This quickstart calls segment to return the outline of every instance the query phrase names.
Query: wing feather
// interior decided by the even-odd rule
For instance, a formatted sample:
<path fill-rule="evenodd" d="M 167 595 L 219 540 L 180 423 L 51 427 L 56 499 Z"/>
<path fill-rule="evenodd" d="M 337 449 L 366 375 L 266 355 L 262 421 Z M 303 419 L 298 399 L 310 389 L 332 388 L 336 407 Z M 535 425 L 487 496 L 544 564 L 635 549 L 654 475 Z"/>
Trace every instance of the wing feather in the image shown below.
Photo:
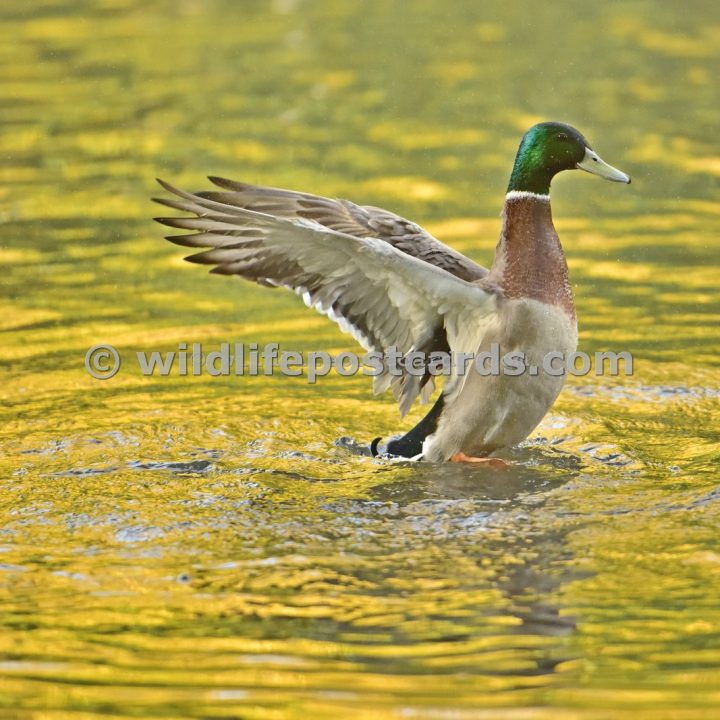
<path fill-rule="evenodd" d="M 362 237 L 328 227 L 329 223 L 287 212 L 277 216 L 220 200 L 228 193 L 190 194 L 161 181 L 164 188 L 180 199 L 163 200 L 162 204 L 196 216 L 155 218 L 166 226 L 197 232 L 189 235 L 169 236 L 171 242 L 203 250 L 186 258 L 191 262 L 213 265 L 212 273 L 240 276 L 266 285 L 286 287 L 300 294 L 307 304 L 337 322 L 343 330 L 350 333 L 365 349 L 384 352 L 394 347 L 403 355 L 415 351 L 428 352 L 446 343 L 451 351 L 475 352 L 486 327 L 496 315 L 496 294 L 447 270 L 400 249 L 386 238 Z M 400 376 L 390 375 L 387 367 L 383 374 L 373 379 L 375 393 L 391 388 L 404 415 L 418 396 L 426 403 L 435 384 L 430 374 L 419 375 L 404 371 Z M 296 205 L 305 196 L 324 207 L 322 198 L 250 186 L 257 197 L 268 199 L 264 204 L 254 201 L 256 207 L 277 208 L 279 200 L 289 194 Z M 445 393 L 452 396 L 461 386 L 464 378 L 455 372 L 446 383 Z"/>
<path fill-rule="evenodd" d="M 442 268 L 456 276 L 471 282 L 482 279 L 489 271 L 438 240 L 418 225 L 384 209 L 371 206 L 361 206 L 346 200 L 336 200 L 306 193 L 249 184 L 212 176 L 210 180 L 223 190 L 196 193 L 191 201 L 208 211 L 217 210 L 219 206 L 251 210 L 289 219 L 303 219 L 315 222 L 329 229 L 360 238 L 373 237 L 383 240 L 407 254 Z"/>

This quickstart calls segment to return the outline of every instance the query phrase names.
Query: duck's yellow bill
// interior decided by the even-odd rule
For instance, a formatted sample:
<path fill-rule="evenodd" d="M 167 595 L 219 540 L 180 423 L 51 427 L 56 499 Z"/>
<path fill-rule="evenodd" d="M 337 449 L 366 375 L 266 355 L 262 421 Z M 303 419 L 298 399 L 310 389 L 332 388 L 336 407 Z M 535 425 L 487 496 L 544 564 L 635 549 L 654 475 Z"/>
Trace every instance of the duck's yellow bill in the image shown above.
<path fill-rule="evenodd" d="M 577 163 L 577 168 L 611 181 L 629 184 L 631 181 L 630 177 L 621 171 L 604 162 L 595 152 L 588 148 L 586 148 L 585 156 L 581 162 Z"/>

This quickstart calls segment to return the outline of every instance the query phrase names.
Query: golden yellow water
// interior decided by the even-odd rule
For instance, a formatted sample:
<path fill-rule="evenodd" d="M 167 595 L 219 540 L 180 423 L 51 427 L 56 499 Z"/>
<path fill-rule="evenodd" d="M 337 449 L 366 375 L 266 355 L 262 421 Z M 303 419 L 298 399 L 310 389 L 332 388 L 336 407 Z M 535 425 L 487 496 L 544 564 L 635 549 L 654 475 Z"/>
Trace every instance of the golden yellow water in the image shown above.
<path fill-rule="evenodd" d="M 2 367 L 0 529 L 0 716 L 21 719 L 169 718 L 696 719 L 720 716 L 719 272 L 720 162 L 717 127 L 720 12 L 715 2 L 574 3 L 490 2 L 131 0 L 5 0 L 0 11 L 0 362 Z M 630 350 L 636 359 L 632 378 L 574 378 L 506 474 L 465 467 L 381 463 L 351 454 L 334 442 L 345 435 L 364 441 L 405 428 L 390 397 L 373 400 L 369 379 L 330 376 L 309 387 L 302 378 L 143 377 L 132 360 L 135 350 L 172 350 L 181 342 L 280 342 L 285 349 L 355 350 L 352 340 L 289 294 L 215 277 L 185 263 L 151 220 L 155 175 L 198 189 L 208 173 L 339 196 L 395 209 L 486 265 L 492 258 L 505 186 L 520 133 L 536 119 L 561 119 L 580 127 L 603 158 L 634 176 L 629 188 L 571 172 L 555 182 L 552 204 L 575 286 L 583 350 Z M 99 341 L 113 343 L 126 361 L 115 379 L 95 381 L 83 369 L 84 352 Z"/>

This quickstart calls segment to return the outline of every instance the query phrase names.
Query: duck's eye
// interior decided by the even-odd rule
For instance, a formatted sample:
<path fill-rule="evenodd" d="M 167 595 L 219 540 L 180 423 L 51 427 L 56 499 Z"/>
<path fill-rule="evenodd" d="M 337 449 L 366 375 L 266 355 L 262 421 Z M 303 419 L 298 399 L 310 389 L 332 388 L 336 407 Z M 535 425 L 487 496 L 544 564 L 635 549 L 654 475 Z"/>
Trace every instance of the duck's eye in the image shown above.
<path fill-rule="evenodd" d="M 561 140 L 568 140 L 569 138 L 569 136 L 567 134 L 563 133 L 559 133 L 556 137 L 556 139 Z"/>

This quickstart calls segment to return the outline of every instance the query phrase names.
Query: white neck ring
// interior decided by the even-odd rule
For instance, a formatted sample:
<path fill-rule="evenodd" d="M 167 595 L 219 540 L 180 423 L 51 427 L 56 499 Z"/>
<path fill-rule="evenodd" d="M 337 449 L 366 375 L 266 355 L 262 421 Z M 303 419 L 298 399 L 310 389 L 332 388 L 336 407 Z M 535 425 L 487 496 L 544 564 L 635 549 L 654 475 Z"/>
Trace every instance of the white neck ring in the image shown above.
<path fill-rule="evenodd" d="M 507 201 L 518 199 L 531 199 L 549 202 L 550 198 L 549 194 L 541 194 L 528 191 L 511 190 L 506 194 L 505 199 Z"/>

